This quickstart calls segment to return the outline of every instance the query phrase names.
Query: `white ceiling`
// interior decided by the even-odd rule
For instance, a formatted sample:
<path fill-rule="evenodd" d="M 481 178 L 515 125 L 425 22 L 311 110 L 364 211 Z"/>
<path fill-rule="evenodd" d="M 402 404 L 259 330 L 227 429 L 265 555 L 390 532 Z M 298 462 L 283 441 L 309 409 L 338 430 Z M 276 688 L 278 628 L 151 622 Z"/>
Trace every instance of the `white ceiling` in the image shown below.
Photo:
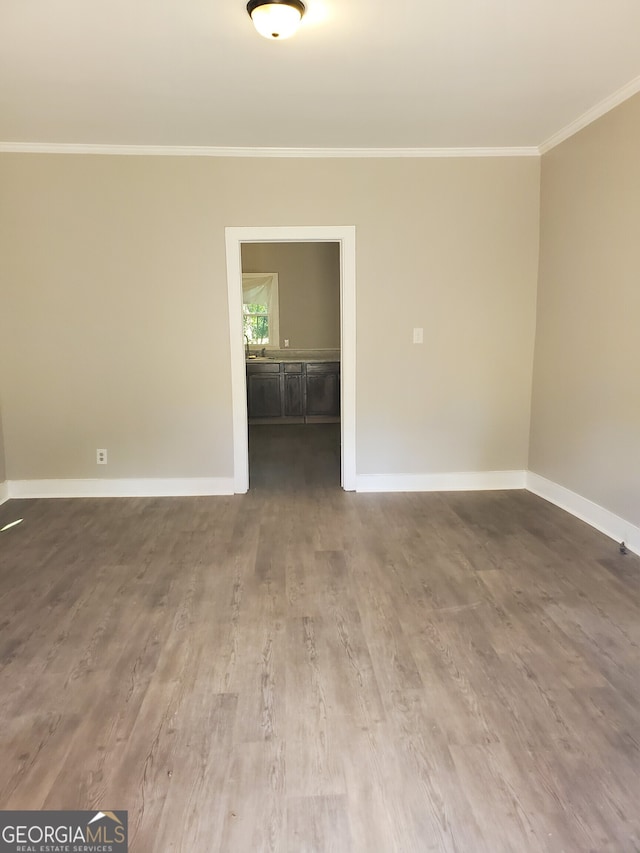
<path fill-rule="evenodd" d="M 539 146 L 625 86 L 625 96 L 640 90 L 640 2 L 636 0 L 307 0 L 308 11 L 298 35 L 284 42 L 266 41 L 255 32 L 241 0 L 0 0 L 0 141 L 116 145 L 311 148 L 514 148 Z"/>

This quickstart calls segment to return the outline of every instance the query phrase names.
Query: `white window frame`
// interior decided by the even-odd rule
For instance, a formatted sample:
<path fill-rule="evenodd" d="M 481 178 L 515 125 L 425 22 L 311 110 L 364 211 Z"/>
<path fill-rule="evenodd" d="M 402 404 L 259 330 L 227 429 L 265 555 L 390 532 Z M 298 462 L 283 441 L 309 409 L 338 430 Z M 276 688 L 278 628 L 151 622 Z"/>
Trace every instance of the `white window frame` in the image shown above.
<path fill-rule="evenodd" d="M 242 272 L 243 298 L 243 317 L 244 315 L 244 294 L 245 284 L 250 285 L 252 281 L 268 278 L 272 281 L 268 284 L 270 291 L 270 303 L 268 315 L 269 335 L 269 343 L 265 344 L 249 344 L 257 349 L 280 349 L 279 322 L 279 303 L 278 280 L 278 273 L 248 273 Z M 246 339 L 242 342 L 246 343 Z"/>

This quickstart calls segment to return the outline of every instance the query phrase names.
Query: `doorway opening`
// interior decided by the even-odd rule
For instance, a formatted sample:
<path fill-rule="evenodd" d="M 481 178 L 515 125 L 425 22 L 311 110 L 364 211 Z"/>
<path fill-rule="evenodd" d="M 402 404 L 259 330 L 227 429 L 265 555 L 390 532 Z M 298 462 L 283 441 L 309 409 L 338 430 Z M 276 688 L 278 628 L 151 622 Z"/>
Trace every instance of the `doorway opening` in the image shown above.
<path fill-rule="evenodd" d="M 273 372 L 272 385 L 288 389 L 295 405 L 296 388 L 307 382 L 312 393 L 324 394 L 322 405 L 326 405 L 327 395 L 331 394 L 332 378 L 326 374 L 330 371 L 329 359 L 317 363 L 319 367 L 309 365 L 311 374 L 317 369 L 321 374 L 306 378 L 307 365 L 300 368 L 289 358 L 282 362 L 278 361 L 284 340 L 269 340 L 262 307 L 253 305 L 255 316 L 247 319 L 243 310 L 243 245 L 248 244 L 285 243 L 322 243 L 337 244 L 339 251 L 339 293 L 340 311 L 339 348 L 339 423 L 326 423 L 330 418 L 317 417 L 328 429 L 323 433 L 317 430 L 320 449 L 327 448 L 326 440 L 332 431 L 340 433 L 340 482 L 344 490 L 355 490 L 355 226 L 303 226 L 299 227 L 274 227 L 226 228 L 226 242 L 233 412 L 234 488 L 236 493 L 245 493 L 249 487 L 249 435 L 247 401 L 247 370 L 248 356 L 255 357 L 253 371 Z M 255 331 L 244 325 L 248 322 L 259 325 L 262 338 L 258 339 Z M 302 370 L 299 379 L 287 378 L 286 371 Z M 314 416 L 305 411 L 301 421 Z M 298 426 L 289 426 L 290 430 L 300 430 Z M 259 270 L 263 273 L 273 273 L 273 270 Z M 255 347 L 255 341 L 266 345 Z"/>

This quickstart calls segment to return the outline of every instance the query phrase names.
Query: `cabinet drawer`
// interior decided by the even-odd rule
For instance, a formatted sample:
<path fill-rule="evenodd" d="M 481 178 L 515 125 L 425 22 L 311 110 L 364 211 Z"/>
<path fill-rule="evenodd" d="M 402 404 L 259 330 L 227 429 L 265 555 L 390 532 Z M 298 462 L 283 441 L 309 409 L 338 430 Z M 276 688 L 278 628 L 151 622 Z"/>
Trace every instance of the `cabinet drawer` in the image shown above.
<path fill-rule="evenodd" d="M 291 374 L 302 374 L 302 363 L 298 362 L 283 362 L 284 373 Z"/>
<path fill-rule="evenodd" d="M 271 374 L 280 372 L 280 362 L 264 362 L 256 363 L 246 362 L 247 374 L 256 374 L 263 373 Z"/>
<path fill-rule="evenodd" d="M 306 370 L 307 374 L 326 373 L 338 373 L 340 369 L 340 362 L 309 362 L 306 366 Z"/>

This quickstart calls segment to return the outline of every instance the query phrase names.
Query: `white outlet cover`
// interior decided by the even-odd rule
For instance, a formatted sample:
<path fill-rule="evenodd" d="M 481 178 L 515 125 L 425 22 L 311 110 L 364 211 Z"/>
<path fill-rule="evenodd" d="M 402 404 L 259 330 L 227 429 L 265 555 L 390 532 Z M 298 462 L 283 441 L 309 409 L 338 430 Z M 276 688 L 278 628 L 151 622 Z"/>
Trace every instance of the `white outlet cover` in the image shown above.
<path fill-rule="evenodd" d="M 413 344 L 423 344 L 423 328 L 413 328 Z"/>

